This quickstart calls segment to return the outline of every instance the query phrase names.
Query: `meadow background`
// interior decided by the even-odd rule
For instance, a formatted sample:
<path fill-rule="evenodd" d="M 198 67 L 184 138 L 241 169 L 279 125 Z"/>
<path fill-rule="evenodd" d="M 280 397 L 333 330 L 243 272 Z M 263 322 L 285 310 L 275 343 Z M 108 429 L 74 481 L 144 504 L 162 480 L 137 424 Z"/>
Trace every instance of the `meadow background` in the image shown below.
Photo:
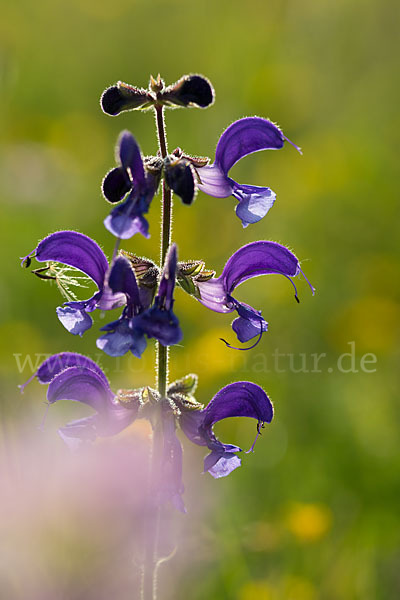
<path fill-rule="evenodd" d="M 44 434 L 37 430 L 43 415 L 44 389 L 34 382 L 21 396 L 16 386 L 28 378 L 38 355 L 70 350 L 96 357 L 95 339 L 102 320 L 96 314 L 94 327 L 80 340 L 68 334 L 58 322 L 54 309 L 62 300 L 57 289 L 20 268 L 18 258 L 31 251 L 42 237 L 58 229 L 75 229 L 95 238 L 109 256 L 115 242 L 101 224 L 109 209 L 100 192 L 101 177 L 114 165 L 113 148 L 120 130 L 131 129 L 146 155 L 157 151 L 152 113 L 126 113 L 114 119 L 102 114 L 98 101 L 104 88 L 120 80 L 143 87 L 159 71 L 168 84 L 188 72 L 207 75 L 216 89 L 216 102 L 210 109 L 167 112 L 169 147 L 212 157 L 220 134 L 234 119 L 254 115 L 270 117 L 304 150 L 302 157 L 289 145 L 279 152 L 260 152 L 242 160 L 231 173 L 239 182 L 268 185 L 277 193 L 277 202 L 266 219 L 243 230 L 234 212 L 235 199 L 215 199 L 200 193 L 191 208 L 175 202 L 174 234 L 182 258 L 201 258 L 218 273 L 234 250 L 254 239 L 272 239 L 292 247 L 317 291 L 313 298 L 306 283 L 299 280 L 300 306 L 295 303 L 290 283 L 274 275 L 246 282 L 236 295 L 261 310 L 271 327 L 255 350 L 247 353 L 226 349 L 218 337 L 233 339 L 229 316 L 214 314 L 178 290 L 175 305 L 185 335 L 182 346 L 172 351 L 172 378 L 194 371 L 199 375 L 198 401 L 207 403 L 220 387 L 234 380 L 249 379 L 263 386 L 275 403 L 276 415 L 257 445 L 255 454 L 244 456 L 243 466 L 224 481 L 201 475 L 203 451 L 184 442 L 187 516 L 175 519 L 181 538 L 175 557 L 161 573 L 160 586 L 165 598 L 232 600 L 393 600 L 400 596 L 399 459 L 399 406 L 396 391 L 399 357 L 399 205 L 395 175 L 398 165 L 399 132 L 398 55 L 396 48 L 398 4 L 376 0 L 269 0 L 202 2 L 123 0 L 54 0 L 3 2 L 0 25 L 0 175 L 2 268 L 0 281 L 1 465 L 2 480 L 0 596 L 12 600 L 134 598 L 135 567 L 130 546 L 135 533 L 128 490 L 139 487 L 135 463 L 120 459 L 114 441 L 97 445 L 100 458 L 79 465 L 67 458 L 56 428 L 83 413 L 82 407 L 52 406 Z M 114 388 L 152 384 L 152 344 L 142 359 L 100 357 Z M 124 249 L 156 259 L 158 255 L 159 200 L 154 199 L 149 216 L 151 240 L 135 237 L 123 244 Z M 254 434 L 254 423 L 241 419 L 217 428 L 222 440 L 248 446 Z M 147 437 L 139 423 L 121 438 Z M 110 478 L 93 486 L 86 468 L 101 477 Z M 312 355 L 325 353 L 315 373 Z"/>

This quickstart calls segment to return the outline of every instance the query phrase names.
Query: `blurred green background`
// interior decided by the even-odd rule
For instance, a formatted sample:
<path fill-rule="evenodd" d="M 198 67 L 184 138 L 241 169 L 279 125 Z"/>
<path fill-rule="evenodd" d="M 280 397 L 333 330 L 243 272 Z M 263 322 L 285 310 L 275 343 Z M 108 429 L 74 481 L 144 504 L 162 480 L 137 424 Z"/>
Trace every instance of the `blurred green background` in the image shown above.
<path fill-rule="evenodd" d="M 81 340 L 69 335 L 58 322 L 54 309 L 62 300 L 57 289 L 19 268 L 18 258 L 32 250 L 40 238 L 58 229 L 75 229 L 95 238 L 110 256 L 114 242 L 101 223 L 109 209 L 99 193 L 102 177 L 114 164 L 113 149 L 120 130 L 130 128 L 146 155 L 157 152 L 153 114 L 127 113 L 113 119 L 102 114 L 98 102 L 103 89 L 119 80 L 146 87 L 150 75 L 160 73 L 168 84 L 189 72 L 207 75 L 216 89 L 216 102 L 209 110 L 173 110 L 167 113 L 169 148 L 181 147 L 188 153 L 213 157 L 218 136 L 233 120 L 254 114 L 271 118 L 304 150 L 302 158 L 289 144 L 280 152 L 261 152 L 245 158 L 231 172 L 239 182 L 270 186 L 277 194 L 277 202 L 265 220 L 244 230 L 234 213 L 235 199 L 215 199 L 200 193 L 191 208 L 175 202 L 174 233 L 181 259 L 201 258 L 219 273 L 227 258 L 241 245 L 257 239 L 271 239 L 290 246 L 301 260 L 303 269 L 318 291 L 314 298 L 304 281 L 299 281 L 300 305 L 295 303 L 289 282 L 274 275 L 251 281 L 238 290 L 237 297 L 262 310 L 271 327 L 255 350 L 247 353 L 226 349 L 218 337 L 233 340 L 229 317 L 212 313 L 178 290 L 175 307 L 184 331 L 183 346 L 172 350 L 172 377 L 195 371 L 199 376 L 198 400 L 207 403 L 220 387 L 234 380 L 249 379 L 263 386 L 273 399 L 277 415 L 256 446 L 256 454 L 243 456 L 243 466 L 224 481 L 201 476 L 203 451 L 185 444 L 185 494 L 189 515 L 177 521 L 184 537 L 181 549 L 160 575 L 166 597 L 226 600 L 394 600 L 400 596 L 400 516 L 399 406 L 396 391 L 399 351 L 399 276 L 397 183 L 399 114 L 396 2 L 375 0 L 270 0 L 202 2 L 119 0 L 28 1 L 2 2 L 0 28 L 0 174 L 2 266 L 0 343 L 2 451 L 6 454 L 19 435 L 22 421 L 34 429 L 42 418 L 44 393 L 35 383 L 21 397 L 15 387 L 33 372 L 25 358 L 69 349 L 95 357 L 100 316 L 96 314 L 94 327 Z M 69 566 L 74 585 L 57 598 L 87 598 L 79 581 L 95 590 L 96 561 L 77 533 L 72 542 L 61 533 L 48 557 L 48 567 L 65 580 L 64 559 L 70 547 L 90 570 Z M 114 388 L 153 384 L 151 344 L 143 359 L 100 357 Z M 135 237 L 123 244 L 124 249 L 156 259 L 158 255 L 159 198 L 154 199 L 149 217 L 151 240 Z M 254 433 L 254 422 L 231 421 L 217 430 L 223 440 L 248 447 Z M 46 429 L 58 445 L 57 426 L 73 416 L 70 406 L 51 409 Z M 7 599 L 18 598 L 18 585 L 7 580 Z M 324 353 L 316 370 L 311 355 Z M 126 589 L 117 600 L 135 597 Z"/>

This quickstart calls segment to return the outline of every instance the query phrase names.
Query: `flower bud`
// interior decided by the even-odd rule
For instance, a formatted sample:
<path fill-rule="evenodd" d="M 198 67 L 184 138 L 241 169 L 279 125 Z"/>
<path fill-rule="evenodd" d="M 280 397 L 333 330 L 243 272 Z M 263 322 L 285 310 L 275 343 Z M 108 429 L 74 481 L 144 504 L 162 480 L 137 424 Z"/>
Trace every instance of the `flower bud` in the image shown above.
<path fill-rule="evenodd" d="M 165 170 L 165 178 L 168 185 L 182 200 L 184 204 L 190 205 L 195 198 L 197 190 L 195 183 L 195 171 L 190 161 L 170 155 L 165 158 L 164 164 Z"/>
<path fill-rule="evenodd" d="M 161 96 L 163 103 L 184 107 L 193 106 L 204 108 L 209 106 L 213 103 L 215 95 L 214 90 L 209 80 L 203 76 L 199 75 L 185 75 L 175 83 L 169 86 L 162 92 Z"/>
<path fill-rule="evenodd" d="M 100 101 L 102 109 L 107 115 L 115 116 L 124 111 L 147 108 L 152 105 L 153 100 L 149 93 L 142 88 L 138 88 L 122 82 L 118 82 L 117 84 L 106 89 L 103 93 Z"/>

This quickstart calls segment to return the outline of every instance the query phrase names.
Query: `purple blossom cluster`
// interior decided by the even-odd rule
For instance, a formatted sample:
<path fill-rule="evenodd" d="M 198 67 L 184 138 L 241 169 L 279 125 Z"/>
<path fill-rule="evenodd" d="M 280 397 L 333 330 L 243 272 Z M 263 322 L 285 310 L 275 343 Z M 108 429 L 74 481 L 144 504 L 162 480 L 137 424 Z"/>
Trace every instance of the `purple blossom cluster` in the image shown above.
<path fill-rule="evenodd" d="M 229 170 L 243 157 L 261 150 L 282 148 L 288 140 L 277 125 L 265 118 L 251 117 L 237 120 L 223 132 L 217 144 L 214 163 L 208 165 L 209 159 L 187 155 L 179 148 L 168 154 L 159 129 L 160 151 L 156 156 L 144 157 L 136 140 L 130 132 L 124 130 L 119 137 L 116 152 L 116 166 L 107 173 L 102 184 L 103 196 L 114 206 L 104 221 L 105 228 L 118 239 L 116 249 L 110 262 L 96 241 L 76 231 L 58 231 L 47 236 L 23 259 L 22 264 L 29 267 L 33 258 L 46 265 L 34 271 L 40 278 L 57 280 L 66 269 L 82 273 L 95 283 L 96 292 L 86 300 L 69 299 L 56 309 L 59 321 L 71 334 L 81 336 L 93 326 L 92 313 L 97 309 L 104 311 L 121 308 L 120 316 L 102 327 L 96 343 L 98 348 L 110 356 L 122 356 L 129 352 L 139 359 L 152 338 L 161 347 L 175 346 L 185 337 L 173 308 L 176 287 L 191 295 L 205 307 L 218 313 L 235 313 L 232 328 L 240 344 L 253 341 L 249 349 L 258 344 L 268 325 L 260 311 L 232 296 L 237 287 L 249 279 L 263 275 L 281 274 L 292 283 L 297 301 L 297 289 L 293 279 L 303 273 L 298 259 L 287 247 L 272 241 L 256 241 L 241 247 L 228 258 L 220 276 L 205 268 L 203 260 L 179 262 L 176 244 L 170 243 L 161 265 L 117 248 L 119 241 L 129 239 L 137 233 L 149 238 L 149 223 L 145 217 L 162 181 L 164 189 L 179 196 L 184 204 L 191 205 L 199 190 L 216 198 L 234 197 L 237 201 L 236 212 L 244 228 L 262 219 L 274 205 L 276 195 L 270 188 L 240 184 L 229 177 Z M 84 403 L 93 409 L 92 415 L 67 424 L 58 431 L 68 445 L 75 449 L 100 437 L 116 435 L 137 419 L 149 419 L 155 433 L 162 436 L 162 450 L 159 468 L 164 472 L 158 491 L 160 502 L 170 501 L 179 510 L 184 511 L 182 473 L 182 445 L 176 433 L 178 427 L 190 441 L 210 450 L 204 461 L 204 470 L 216 478 L 225 476 L 241 465 L 239 446 L 222 443 L 212 429 L 217 422 L 230 417 L 248 417 L 257 420 L 256 440 L 264 423 L 270 423 L 273 416 L 272 403 L 263 389 L 254 383 L 245 381 L 232 383 L 219 390 L 206 406 L 194 399 L 198 376 L 189 374 L 161 389 L 143 388 L 113 392 L 105 374 L 92 360 L 80 354 L 65 352 L 48 358 L 31 377 L 48 386 L 47 399 L 50 405 L 62 399 Z M 120 82 L 104 91 L 101 101 L 104 112 L 114 116 L 123 111 L 155 109 L 158 117 L 166 107 L 208 106 L 214 101 L 214 91 L 209 81 L 200 75 L 190 75 L 167 87 L 160 78 L 151 79 L 148 91 Z"/>

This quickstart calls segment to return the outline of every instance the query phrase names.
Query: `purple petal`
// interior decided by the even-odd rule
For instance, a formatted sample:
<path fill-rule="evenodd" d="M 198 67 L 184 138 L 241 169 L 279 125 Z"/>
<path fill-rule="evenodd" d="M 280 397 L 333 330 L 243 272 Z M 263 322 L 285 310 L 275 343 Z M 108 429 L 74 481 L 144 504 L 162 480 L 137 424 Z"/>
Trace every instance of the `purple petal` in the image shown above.
<path fill-rule="evenodd" d="M 96 346 L 110 356 L 114 357 L 123 355 L 130 351 L 137 357 L 140 358 L 147 345 L 145 337 L 142 331 L 136 328 L 129 327 L 129 319 L 122 318 L 117 321 L 113 322 L 102 328 L 102 330 L 107 330 L 106 334 L 97 339 Z"/>
<path fill-rule="evenodd" d="M 121 292 L 125 293 L 128 297 L 130 304 L 136 307 L 140 307 L 141 304 L 139 294 L 139 290 L 134 272 L 128 260 L 123 256 L 118 256 L 112 266 L 108 282 L 109 286 L 114 293 Z"/>
<path fill-rule="evenodd" d="M 179 423 L 182 430 L 189 440 L 198 445 L 204 446 L 208 444 L 200 433 L 199 429 L 202 423 L 203 419 L 203 411 L 188 411 L 182 410 L 179 419 Z"/>
<path fill-rule="evenodd" d="M 214 197 L 223 198 L 230 196 L 233 191 L 233 183 L 221 170 L 218 165 L 214 164 L 196 169 L 201 181 L 202 182 L 197 184 L 198 188 L 205 193 Z"/>
<path fill-rule="evenodd" d="M 97 295 L 95 299 L 95 303 L 86 307 L 86 311 L 90 312 L 95 309 L 106 311 L 114 309 L 123 306 L 127 303 L 127 299 L 125 293 L 118 293 L 114 294 L 106 282 L 104 287 L 100 294 Z"/>
<path fill-rule="evenodd" d="M 261 387 L 253 383 L 242 381 L 230 384 L 221 389 L 214 397 L 203 411 L 203 420 L 202 427 L 206 430 L 210 431 L 214 424 L 223 419 L 231 417 L 249 417 L 257 419 L 260 423 L 271 421 L 273 416 L 273 407 L 267 395 Z"/>
<path fill-rule="evenodd" d="M 140 314 L 132 319 L 132 327 L 146 334 L 147 338 L 155 338 L 164 346 L 168 346 L 177 344 L 182 340 L 183 334 L 179 324 L 179 320 L 173 313 L 172 309 L 166 310 L 159 307 L 159 302 L 156 298 L 155 304 L 151 308 Z"/>
<path fill-rule="evenodd" d="M 93 322 L 92 318 L 88 315 L 85 309 L 75 308 L 68 305 L 56 308 L 57 315 L 63 326 L 72 334 L 81 336 L 92 326 Z"/>
<path fill-rule="evenodd" d="M 132 423 L 137 417 L 139 406 L 138 404 L 129 408 L 115 404 L 111 408 L 108 413 L 97 414 L 71 422 L 58 430 L 59 434 L 67 445 L 73 450 L 78 449 L 83 443 L 94 442 L 98 436 L 102 437 L 106 437 L 118 434 Z"/>
<path fill-rule="evenodd" d="M 256 311 L 251 307 L 243 303 L 237 303 L 236 309 L 239 315 L 232 323 L 232 329 L 237 335 L 238 340 L 243 343 L 248 341 L 262 332 L 266 332 L 268 329 L 268 323 L 264 320 L 259 311 Z"/>
<path fill-rule="evenodd" d="M 87 236 L 77 232 L 71 231 L 59 231 L 48 236 L 39 243 L 36 250 L 36 257 L 38 261 L 53 261 L 62 263 L 73 267 L 80 270 L 89 276 L 97 285 L 99 289 L 102 289 L 105 275 L 108 269 L 108 262 L 106 257 L 101 249 L 96 242 Z"/>
<path fill-rule="evenodd" d="M 69 367 L 77 367 L 90 369 L 96 373 L 103 381 L 106 386 L 109 386 L 108 381 L 104 373 L 98 365 L 88 357 L 77 353 L 69 352 L 64 352 L 52 356 L 45 360 L 39 368 L 36 374 L 40 383 L 45 384 L 49 383 L 57 375 Z"/>
<path fill-rule="evenodd" d="M 184 159 L 177 159 L 174 155 L 166 158 L 164 162 L 165 168 L 165 178 L 168 185 L 181 199 L 184 204 L 190 205 L 194 200 L 196 194 L 195 177 L 195 173 L 194 168 L 188 160 Z"/>
<path fill-rule="evenodd" d="M 99 436 L 111 436 L 119 433 L 131 424 L 137 417 L 140 406 L 140 402 L 138 399 L 135 404 L 131 404 L 127 407 L 114 402 L 108 406 L 109 410 L 107 415 L 99 415 L 99 422 L 97 426 L 97 432 Z"/>
<path fill-rule="evenodd" d="M 108 172 L 104 178 L 102 184 L 102 191 L 104 196 L 109 202 L 114 203 L 119 202 L 130 190 L 132 186 L 132 183 L 129 178 L 127 171 L 123 168 L 117 167 Z"/>
<path fill-rule="evenodd" d="M 204 460 L 204 471 L 208 471 L 214 478 L 219 478 L 228 476 L 232 471 L 241 466 L 241 460 L 236 454 L 226 453 L 222 456 L 212 452 Z"/>
<path fill-rule="evenodd" d="M 150 338 L 155 338 L 164 346 L 174 345 L 180 342 L 183 336 L 182 332 L 179 325 L 179 321 L 173 312 L 173 293 L 175 285 L 175 280 L 177 264 L 177 253 L 176 244 L 172 244 L 169 249 L 166 256 L 158 292 L 153 306 L 149 309 L 135 317 L 132 321 L 132 327 L 141 330 Z"/>
<path fill-rule="evenodd" d="M 145 185 L 145 174 L 140 149 L 134 137 L 130 132 L 125 130 L 120 134 L 118 142 L 119 152 L 119 156 L 122 166 L 125 170 L 129 169 L 134 185 L 139 187 Z"/>
<path fill-rule="evenodd" d="M 47 397 L 49 403 L 53 403 L 59 400 L 69 400 L 81 402 L 90 406 L 99 413 L 107 412 L 111 405 L 114 397 L 110 389 L 108 382 L 105 381 L 104 374 L 102 377 L 96 372 L 86 367 L 78 367 L 74 366 L 68 368 L 57 375 L 50 383 L 48 388 Z"/>
<path fill-rule="evenodd" d="M 147 221 L 142 214 L 137 214 L 136 200 L 129 197 L 123 203 L 114 208 L 104 221 L 104 224 L 107 230 L 117 237 L 124 239 L 128 239 L 137 233 L 141 233 L 144 237 L 149 238 L 148 229 L 149 226 Z"/>
<path fill-rule="evenodd" d="M 216 152 L 215 163 L 221 167 L 222 171 L 226 175 L 233 165 L 246 155 L 258 151 L 268 149 L 278 149 L 284 146 L 285 137 L 279 128 L 267 119 L 256 117 L 248 117 L 235 122 L 224 131 L 218 142 Z"/>
<path fill-rule="evenodd" d="M 243 227 L 246 227 L 250 224 L 256 223 L 266 215 L 275 202 L 276 195 L 270 188 L 247 185 L 241 185 L 234 182 L 234 185 L 232 194 L 239 202 L 236 208 L 236 214 L 241 219 Z"/>
<path fill-rule="evenodd" d="M 296 276 L 299 272 L 300 267 L 299 262 L 295 255 L 282 245 L 275 242 L 265 241 L 258 241 L 247 244 L 234 253 L 227 262 L 220 277 L 224 282 L 225 288 L 229 294 L 239 285 L 250 278 L 262 275 L 275 273 L 284 275 L 288 277 Z"/>
<path fill-rule="evenodd" d="M 157 297 L 160 301 L 161 305 L 167 310 L 172 309 L 173 299 L 173 293 L 175 285 L 175 279 L 177 263 L 177 251 L 176 244 L 172 244 L 169 249 L 166 256 L 162 273 Z"/>
<path fill-rule="evenodd" d="M 212 279 L 206 282 L 195 282 L 200 292 L 200 297 L 198 300 L 206 307 L 216 312 L 227 313 L 234 311 L 235 307 L 229 301 L 222 276 L 218 278 Z"/>
<path fill-rule="evenodd" d="M 71 450 L 78 450 L 84 443 L 91 443 L 95 441 L 97 437 L 97 430 L 98 414 L 73 421 L 62 427 L 58 431 L 59 435 Z"/>
<path fill-rule="evenodd" d="M 139 401 L 132 406 L 126 407 L 121 405 L 116 402 L 104 375 L 100 376 L 93 370 L 83 367 L 70 367 L 56 376 L 50 383 L 47 394 L 48 402 L 53 403 L 61 399 L 81 402 L 90 406 L 98 413 L 87 419 L 72 423 L 62 429 L 62 433 L 71 437 L 78 437 L 82 439 L 81 428 L 84 423 L 84 434 L 86 440 L 88 431 L 87 426 L 89 421 L 92 437 L 94 429 L 96 435 L 103 436 L 113 435 L 130 425 L 137 416 L 139 405 Z"/>

